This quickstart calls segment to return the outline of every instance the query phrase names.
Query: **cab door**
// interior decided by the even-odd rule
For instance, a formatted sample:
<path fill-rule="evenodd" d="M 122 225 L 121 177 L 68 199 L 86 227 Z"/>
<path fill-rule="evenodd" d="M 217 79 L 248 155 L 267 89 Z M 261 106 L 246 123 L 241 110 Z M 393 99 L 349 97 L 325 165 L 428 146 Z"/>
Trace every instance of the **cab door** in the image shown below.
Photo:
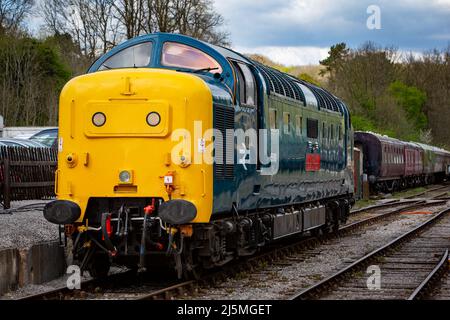
<path fill-rule="evenodd" d="M 239 209 L 250 208 L 255 205 L 255 196 L 259 195 L 261 187 L 258 177 L 258 157 L 259 117 L 260 103 L 262 100 L 258 95 L 258 86 L 254 71 L 251 66 L 239 61 L 232 61 L 237 82 L 236 93 L 236 155 L 236 189 L 247 190 L 246 192 L 237 192 L 236 197 L 236 202 Z"/>

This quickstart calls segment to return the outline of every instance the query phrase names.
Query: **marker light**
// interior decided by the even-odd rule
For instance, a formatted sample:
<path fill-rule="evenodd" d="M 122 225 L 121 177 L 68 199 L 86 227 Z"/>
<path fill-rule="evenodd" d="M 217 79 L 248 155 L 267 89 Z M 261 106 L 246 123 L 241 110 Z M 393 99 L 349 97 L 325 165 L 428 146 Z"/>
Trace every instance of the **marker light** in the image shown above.
<path fill-rule="evenodd" d="M 121 173 L 120 171 L 119 178 L 120 182 L 125 184 L 126 183 L 130 183 L 132 178 L 132 176 L 131 172 L 127 171 L 122 171 Z"/>
<path fill-rule="evenodd" d="M 147 117 L 147 122 L 149 126 L 154 127 L 158 126 L 160 124 L 161 120 L 161 116 L 156 112 L 151 112 Z"/>
<path fill-rule="evenodd" d="M 106 117 L 104 113 L 98 112 L 93 115 L 92 120 L 93 124 L 98 127 L 102 127 L 106 122 Z"/>

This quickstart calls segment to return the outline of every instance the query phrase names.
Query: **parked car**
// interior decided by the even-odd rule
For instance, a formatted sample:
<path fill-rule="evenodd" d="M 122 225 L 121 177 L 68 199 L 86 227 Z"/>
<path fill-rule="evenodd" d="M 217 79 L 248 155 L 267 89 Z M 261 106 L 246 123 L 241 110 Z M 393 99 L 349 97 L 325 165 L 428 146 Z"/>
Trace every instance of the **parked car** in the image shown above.
<path fill-rule="evenodd" d="M 39 132 L 32 136 L 29 140 L 32 141 L 38 142 L 46 146 L 47 147 L 53 148 L 57 148 L 58 131 L 57 127 L 53 129 L 46 129 Z"/>
<path fill-rule="evenodd" d="M 19 139 L 9 139 L 3 138 L 1 139 L 0 140 L 0 145 L 3 146 L 23 147 L 28 148 L 49 148 L 46 145 L 36 141 Z"/>

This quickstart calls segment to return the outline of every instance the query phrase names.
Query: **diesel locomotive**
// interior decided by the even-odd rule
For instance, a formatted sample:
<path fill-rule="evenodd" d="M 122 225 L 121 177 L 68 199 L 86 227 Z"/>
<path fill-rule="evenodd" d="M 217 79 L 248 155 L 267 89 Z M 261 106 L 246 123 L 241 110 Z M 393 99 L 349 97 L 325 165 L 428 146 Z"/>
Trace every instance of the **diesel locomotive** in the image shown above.
<path fill-rule="evenodd" d="M 64 227 L 66 235 L 72 242 L 73 258 L 96 278 L 106 276 L 112 263 L 135 269 L 172 265 L 180 276 L 195 276 L 199 270 L 219 267 L 236 258 L 253 255 L 265 245 L 284 238 L 309 232 L 315 233 L 332 232 L 347 219 L 353 200 L 353 134 L 350 115 L 346 105 L 326 90 L 251 60 L 236 52 L 181 35 L 158 33 L 135 38 L 113 49 L 95 62 L 86 74 L 70 81 L 64 88 L 60 98 L 59 121 L 59 159 L 55 187 L 58 199 L 45 207 L 44 214 L 48 221 Z"/>

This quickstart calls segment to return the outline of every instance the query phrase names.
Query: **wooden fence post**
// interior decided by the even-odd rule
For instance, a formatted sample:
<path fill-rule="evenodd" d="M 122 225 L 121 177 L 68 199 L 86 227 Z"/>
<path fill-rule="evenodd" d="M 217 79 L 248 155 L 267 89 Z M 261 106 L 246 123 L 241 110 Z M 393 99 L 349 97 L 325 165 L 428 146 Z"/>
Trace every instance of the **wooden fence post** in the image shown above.
<path fill-rule="evenodd" d="M 11 186 L 10 167 L 10 162 L 9 158 L 5 158 L 4 161 L 4 209 L 10 209 L 11 199 Z"/>

